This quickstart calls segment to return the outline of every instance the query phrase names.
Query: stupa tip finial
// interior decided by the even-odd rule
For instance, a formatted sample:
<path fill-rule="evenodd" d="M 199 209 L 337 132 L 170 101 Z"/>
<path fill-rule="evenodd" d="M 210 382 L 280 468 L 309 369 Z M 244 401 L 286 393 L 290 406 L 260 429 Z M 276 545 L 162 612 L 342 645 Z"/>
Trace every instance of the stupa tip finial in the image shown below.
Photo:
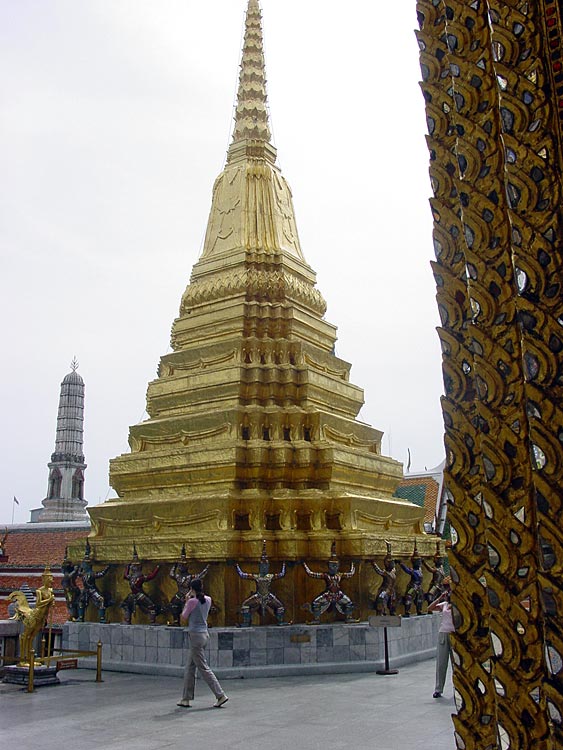
<path fill-rule="evenodd" d="M 72 360 L 70 365 L 73 372 L 74 372 L 78 369 L 79 365 L 79 363 L 75 355 Z"/>
<path fill-rule="evenodd" d="M 239 84 L 235 117 L 235 127 L 233 133 L 233 142 L 249 139 L 269 142 L 271 137 L 268 119 L 265 68 L 263 49 L 263 40 L 261 20 L 261 12 L 258 0 L 249 0 L 247 8 L 244 41 L 240 69 Z"/>

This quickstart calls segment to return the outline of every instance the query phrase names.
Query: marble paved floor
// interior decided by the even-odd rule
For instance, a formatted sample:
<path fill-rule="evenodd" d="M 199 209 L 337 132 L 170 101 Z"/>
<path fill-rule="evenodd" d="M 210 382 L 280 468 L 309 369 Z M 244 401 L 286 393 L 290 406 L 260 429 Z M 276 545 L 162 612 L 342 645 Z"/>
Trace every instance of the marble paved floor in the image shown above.
<path fill-rule="evenodd" d="M 399 675 L 354 674 L 227 680 L 222 684 L 230 699 L 223 709 L 212 709 L 213 697 L 204 682 L 198 680 L 193 708 L 183 709 L 175 706 L 181 692 L 181 680 L 176 678 L 105 672 L 103 683 L 95 683 L 93 670 L 61 671 L 61 685 L 40 688 L 30 695 L 16 685 L 0 684 L 0 747 L 16 747 L 20 750 L 58 750 L 67 747 L 89 750 L 128 748 L 135 750 L 199 747 L 209 750 L 345 750 L 369 748 L 375 750 L 455 750 L 451 715 L 454 711 L 453 691 L 449 676 L 443 699 L 432 699 L 435 663 L 431 660 L 401 668 Z"/>

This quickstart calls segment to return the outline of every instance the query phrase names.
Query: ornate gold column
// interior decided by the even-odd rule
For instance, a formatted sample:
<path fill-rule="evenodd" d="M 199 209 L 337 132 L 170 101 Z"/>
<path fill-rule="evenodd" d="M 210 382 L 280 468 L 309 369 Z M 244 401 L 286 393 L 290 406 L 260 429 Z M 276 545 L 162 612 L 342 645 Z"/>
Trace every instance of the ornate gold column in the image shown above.
<path fill-rule="evenodd" d="M 561 746 L 561 649 L 560 620 L 563 602 L 555 571 L 561 566 L 561 516 L 563 457 L 563 372 L 560 352 L 563 347 L 561 169 L 561 117 L 563 102 L 560 77 L 561 29 L 560 7 L 554 2 L 467 2 L 419 2 L 421 65 L 429 131 L 436 276 L 446 396 L 443 405 L 446 434 L 449 516 L 457 538 L 453 551 L 454 604 L 457 612 L 455 687 L 458 713 L 454 718 L 458 748 L 553 748 Z"/>

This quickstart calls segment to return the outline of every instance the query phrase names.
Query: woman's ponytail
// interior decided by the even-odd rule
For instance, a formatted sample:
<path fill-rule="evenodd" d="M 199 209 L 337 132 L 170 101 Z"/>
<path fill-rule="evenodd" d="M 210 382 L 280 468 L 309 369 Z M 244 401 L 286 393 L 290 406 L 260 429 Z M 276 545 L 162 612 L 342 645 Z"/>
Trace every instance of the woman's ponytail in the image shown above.
<path fill-rule="evenodd" d="M 196 578 L 192 580 L 191 585 L 192 590 L 194 591 L 198 600 L 201 604 L 205 604 L 205 597 L 203 593 L 203 588 L 201 579 Z"/>

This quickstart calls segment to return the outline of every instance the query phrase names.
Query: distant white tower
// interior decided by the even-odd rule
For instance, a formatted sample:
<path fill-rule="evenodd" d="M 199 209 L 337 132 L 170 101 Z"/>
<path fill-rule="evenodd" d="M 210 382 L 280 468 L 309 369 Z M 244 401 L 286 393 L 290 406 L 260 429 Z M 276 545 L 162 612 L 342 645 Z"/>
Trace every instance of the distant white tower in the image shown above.
<path fill-rule="evenodd" d="M 49 472 L 47 496 L 42 502 L 43 508 L 31 511 L 31 522 L 80 521 L 89 520 L 85 509 L 87 502 L 84 498 L 84 474 L 86 466 L 83 450 L 84 384 L 82 377 L 77 373 L 78 362 L 73 358 L 70 373 L 62 380 L 58 412 L 55 448 L 48 466 Z"/>

